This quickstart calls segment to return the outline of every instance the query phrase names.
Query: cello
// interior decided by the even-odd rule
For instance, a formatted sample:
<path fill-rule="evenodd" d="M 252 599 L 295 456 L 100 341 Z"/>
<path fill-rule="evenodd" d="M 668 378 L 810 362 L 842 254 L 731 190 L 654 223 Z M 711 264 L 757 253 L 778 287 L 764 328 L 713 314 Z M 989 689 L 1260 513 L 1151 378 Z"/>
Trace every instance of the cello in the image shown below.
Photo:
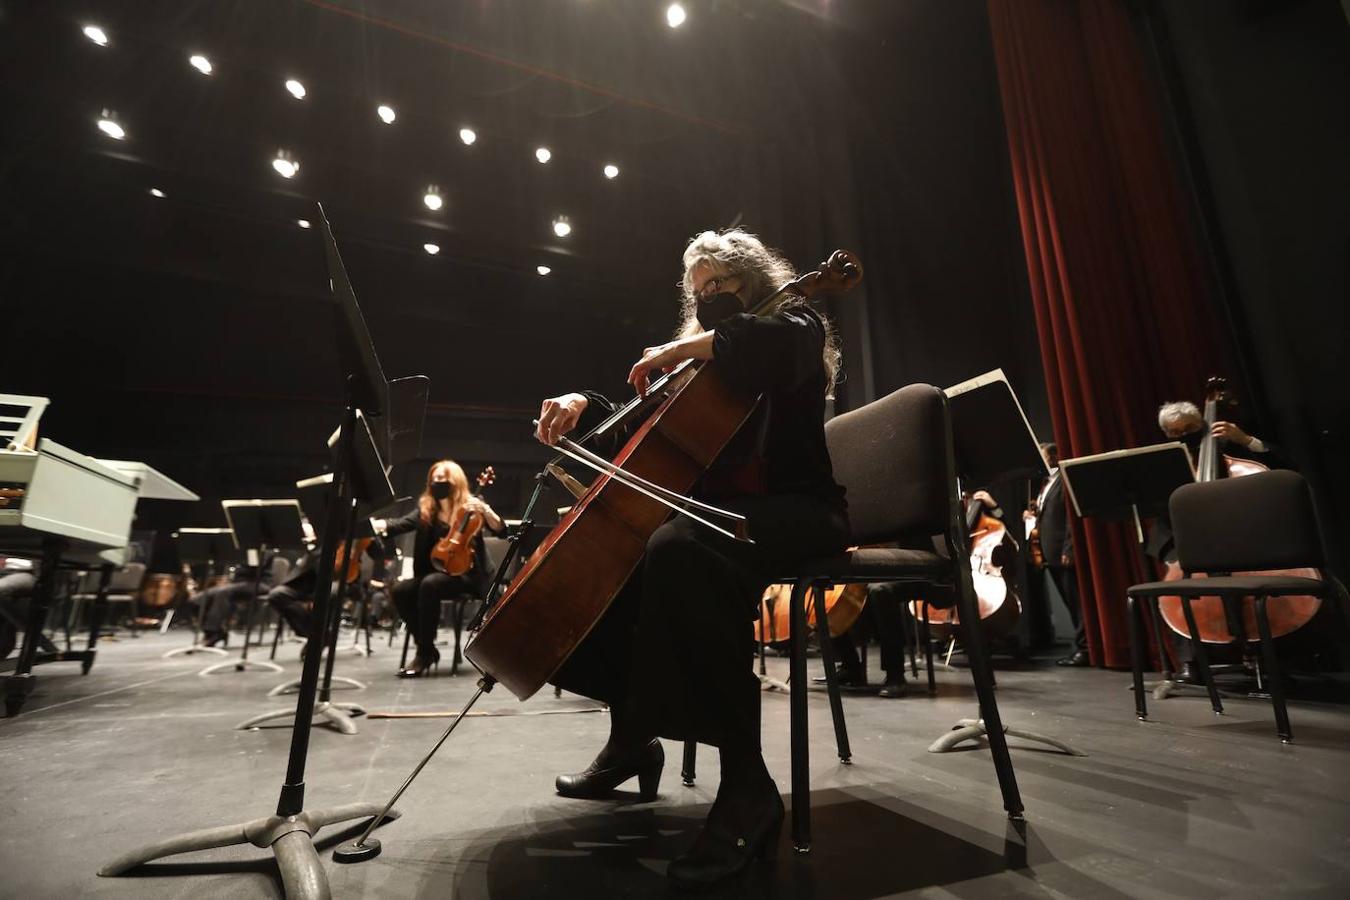
<path fill-rule="evenodd" d="M 1216 595 L 1191 598 L 1191 606 L 1201 641 L 1211 644 L 1230 644 L 1236 641 L 1250 642 L 1258 639 L 1259 632 L 1256 620 L 1254 598 L 1249 596 L 1229 603 Z M 1200 446 L 1197 465 L 1197 482 L 1213 481 L 1220 477 L 1220 464 L 1226 471 L 1226 477 L 1239 477 L 1268 471 L 1268 467 L 1259 462 L 1223 454 L 1213 433 L 1219 405 L 1233 402 L 1224 378 L 1212 377 L 1207 381 L 1204 411 L 1205 433 Z M 1303 595 L 1282 598 L 1280 602 L 1269 605 L 1268 615 L 1272 639 L 1277 639 L 1299 630 L 1316 616 L 1324 606 L 1321 598 Z M 1176 634 L 1188 639 L 1192 637 L 1178 596 L 1162 596 L 1157 603 L 1163 619 Z M 1313 568 L 1274 571 L 1249 571 L 1230 573 L 1234 575 L 1261 575 L 1276 574 L 1321 579 L 1321 574 Z M 1163 581 L 1175 581 L 1187 576 L 1175 560 L 1167 563 Z M 1189 573 L 1191 577 L 1204 577 L 1205 573 Z M 1234 514 L 1249 514 L 1247 510 Z"/>
<path fill-rule="evenodd" d="M 552 677 L 606 611 L 646 553 L 647 540 L 675 509 L 725 534 L 744 540 L 743 518 L 685 497 L 751 415 L 760 399 L 738 389 L 720 375 L 715 360 L 685 360 L 594 429 L 592 435 L 607 433 L 649 411 L 610 463 L 566 437 L 558 443 L 564 454 L 600 473 L 529 558 L 481 622 L 480 628 L 465 650 L 465 656 L 493 682 L 500 683 L 521 700 L 528 699 Z M 746 311 L 759 316 L 771 312 L 785 295 L 808 301 L 819 292 L 843 292 L 862 280 L 862 267 L 853 255 L 837 250 L 818 270 L 807 273 L 756 302 Z M 737 521 L 735 534 L 702 518 L 715 513 Z"/>
<path fill-rule="evenodd" d="M 1010 633 L 1020 617 L 1020 602 L 1013 587 L 1004 571 L 1014 552 L 1012 538 L 1002 520 L 986 513 L 980 501 L 971 499 L 966 514 L 966 523 L 970 541 L 970 562 L 980 621 L 986 639 L 990 640 Z M 955 627 L 960 623 L 955 605 L 947 608 L 929 608 L 927 612 L 928 624 L 937 638 L 945 639 L 955 634 Z M 911 611 L 915 619 L 922 619 L 924 599 L 911 600 Z"/>

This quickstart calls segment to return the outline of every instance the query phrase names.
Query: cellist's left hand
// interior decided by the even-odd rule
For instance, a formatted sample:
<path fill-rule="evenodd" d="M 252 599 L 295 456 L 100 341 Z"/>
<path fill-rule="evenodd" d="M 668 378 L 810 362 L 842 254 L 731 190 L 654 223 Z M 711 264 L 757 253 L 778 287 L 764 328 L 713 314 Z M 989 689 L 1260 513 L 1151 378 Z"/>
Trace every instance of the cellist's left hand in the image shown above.
<path fill-rule="evenodd" d="M 646 348 L 642 356 L 632 367 L 628 380 L 640 396 L 645 396 L 649 388 L 652 371 L 668 371 L 683 361 L 690 359 L 711 359 L 713 342 L 715 331 L 706 331 L 701 333 L 656 346 Z"/>

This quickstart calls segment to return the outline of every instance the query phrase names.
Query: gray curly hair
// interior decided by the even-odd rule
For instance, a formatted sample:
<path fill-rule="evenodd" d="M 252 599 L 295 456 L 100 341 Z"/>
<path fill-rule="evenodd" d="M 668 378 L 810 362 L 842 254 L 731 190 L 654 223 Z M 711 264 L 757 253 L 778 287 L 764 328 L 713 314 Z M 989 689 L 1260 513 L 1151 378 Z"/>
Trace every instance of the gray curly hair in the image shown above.
<path fill-rule="evenodd" d="M 749 302 L 764 297 L 798 277 L 790 263 L 777 251 L 768 247 L 754 234 L 738 229 L 727 229 L 719 232 L 705 231 L 692 238 L 683 252 L 683 274 L 679 284 L 681 291 L 681 321 L 676 333 L 679 338 L 699 333 L 702 329 L 697 320 L 698 297 L 695 293 L 692 272 L 701 262 L 712 266 L 719 274 L 740 276 L 742 283 L 741 296 Z M 818 312 L 825 329 L 823 361 L 827 376 L 826 396 L 833 399 L 842 359 L 837 332 L 829 318 Z M 805 301 L 790 294 L 778 303 L 778 309 L 807 305 Z"/>
<path fill-rule="evenodd" d="M 1158 426 L 1165 431 L 1170 422 L 1181 419 L 1191 418 L 1204 419 L 1201 411 L 1194 403 L 1187 401 L 1175 401 L 1162 404 L 1158 411 Z"/>

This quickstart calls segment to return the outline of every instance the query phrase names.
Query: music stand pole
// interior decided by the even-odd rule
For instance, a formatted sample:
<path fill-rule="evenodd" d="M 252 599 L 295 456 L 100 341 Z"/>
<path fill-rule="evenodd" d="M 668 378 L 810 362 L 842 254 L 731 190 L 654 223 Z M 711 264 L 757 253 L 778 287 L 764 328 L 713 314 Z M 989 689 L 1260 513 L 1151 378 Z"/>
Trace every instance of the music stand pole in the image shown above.
<path fill-rule="evenodd" d="M 341 603 L 348 587 L 344 578 L 350 561 L 357 516 L 357 503 L 352 501 L 350 514 L 347 518 L 343 545 L 346 549 L 342 570 L 337 573 L 335 603 L 331 604 L 322 632 L 314 630 L 310 645 L 311 649 L 306 655 L 322 654 L 326 655 L 324 675 L 312 711 L 314 717 L 322 718 L 343 734 L 356 734 L 359 730 L 352 717 L 365 714 L 364 707 L 354 703 L 335 703 L 331 699 L 336 643 L 340 625 Z M 296 714 L 292 709 L 281 709 L 255 716 L 237 725 L 235 730 L 246 730 L 257 727 L 266 722 L 290 717 Z M 293 684 L 300 685 L 304 676 L 299 682 L 289 682 L 273 689 L 268 696 L 280 695 Z M 341 679 L 363 690 L 366 686 L 352 679 Z M 314 625 L 319 625 L 317 614 Z"/>
<path fill-rule="evenodd" d="M 307 653 L 296 708 L 287 770 L 274 814 L 248 822 L 200 830 L 161 841 L 122 855 L 101 869 L 100 876 L 117 876 L 148 861 L 184 852 L 250 843 L 261 848 L 271 848 L 277 860 L 287 900 L 326 900 L 331 896 L 326 876 L 313 845 L 313 835 L 324 826 L 378 815 L 381 822 L 398 816 L 396 811 L 366 801 L 309 811 L 304 809 L 306 763 L 319 675 L 320 653 Z M 342 526 L 342 500 L 351 490 L 356 410 L 349 400 L 341 434 L 319 564 L 313 618 L 316 625 L 327 621 L 338 531 Z"/>

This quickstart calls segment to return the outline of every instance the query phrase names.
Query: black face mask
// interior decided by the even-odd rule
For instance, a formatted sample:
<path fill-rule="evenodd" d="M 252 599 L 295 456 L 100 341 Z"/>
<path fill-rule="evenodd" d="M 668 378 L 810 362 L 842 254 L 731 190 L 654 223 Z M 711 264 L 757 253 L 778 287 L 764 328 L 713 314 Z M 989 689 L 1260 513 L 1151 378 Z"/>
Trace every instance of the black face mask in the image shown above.
<path fill-rule="evenodd" d="M 720 323 L 736 313 L 744 312 L 744 307 L 737 295 L 729 292 L 720 292 L 698 302 L 696 313 L 697 320 L 705 331 L 713 330 Z"/>
<path fill-rule="evenodd" d="M 451 491 L 451 485 L 447 482 L 433 482 L 430 487 L 430 493 L 435 500 L 440 501 L 447 499 L 450 495 Z"/>
<path fill-rule="evenodd" d="M 1178 440 L 1190 449 L 1193 454 L 1198 453 L 1206 433 L 1205 429 L 1201 428 L 1181 436 Z"/>

